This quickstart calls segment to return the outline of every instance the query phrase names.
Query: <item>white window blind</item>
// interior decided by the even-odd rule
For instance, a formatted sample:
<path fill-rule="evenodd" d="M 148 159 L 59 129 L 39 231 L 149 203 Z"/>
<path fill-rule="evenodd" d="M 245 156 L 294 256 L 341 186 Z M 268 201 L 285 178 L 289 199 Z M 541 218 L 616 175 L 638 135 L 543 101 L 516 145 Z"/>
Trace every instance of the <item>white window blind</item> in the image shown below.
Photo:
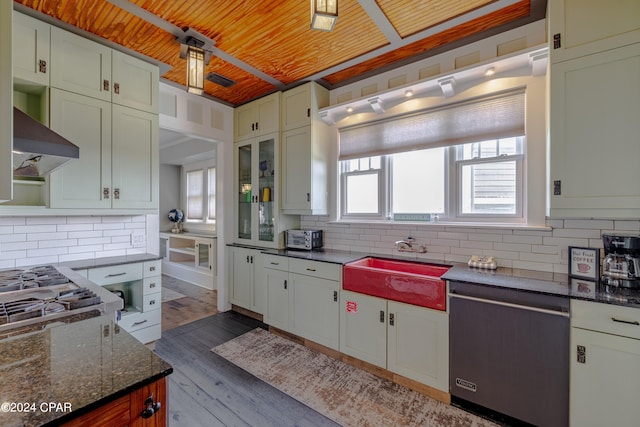
<path fill-rule="evenodd" d="M 215 220 L 216 216 L 216 168 L 211 167 L 207 169 L 208 177 L 208 220 L 211 221 Z"/>
<path fill-rule="evenodd" d="M 202 200 L 203 196 L 203 170 L 196 170 L 194 171 L 187 172 L 187 219 L 192 220 L 202 220 L 203 210 Z"/>
<path fill-rule="evenodd" d="M 345 160 L 404 152 L 419 149 L 432 148 L 486 140 L 505 138 L 524 135 L 525 131 L 525 92 L 523 88 L 514 91 L 510 91 L 429 109 L 419 112 L 365 124 L 340 129 L 340 160 Z"/>

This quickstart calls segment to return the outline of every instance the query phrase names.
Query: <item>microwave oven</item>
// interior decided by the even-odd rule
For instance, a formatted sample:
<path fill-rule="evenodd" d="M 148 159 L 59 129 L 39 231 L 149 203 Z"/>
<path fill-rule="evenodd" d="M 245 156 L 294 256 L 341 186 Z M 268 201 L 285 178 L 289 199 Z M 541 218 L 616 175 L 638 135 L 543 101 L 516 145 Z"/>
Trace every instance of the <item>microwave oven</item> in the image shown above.
<path fill-rule="evenodd" d="M 285 234 L 285 242 L 287 248 L 292 249 L 313 250 L 322 248 L 323 244 L 323 234 L 322 230 L 287 230 Z"/>

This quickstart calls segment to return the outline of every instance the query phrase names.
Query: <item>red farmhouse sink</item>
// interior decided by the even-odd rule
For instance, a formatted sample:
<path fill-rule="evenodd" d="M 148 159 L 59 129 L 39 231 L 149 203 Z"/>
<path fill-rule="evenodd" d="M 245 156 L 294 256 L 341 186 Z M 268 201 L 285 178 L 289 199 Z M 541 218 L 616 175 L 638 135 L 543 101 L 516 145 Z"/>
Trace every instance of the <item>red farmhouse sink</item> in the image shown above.
<path fill-rule="evenodd" d="M 362 259 L 348 263 L 343 266 L 343 289 L 406 303 L 444 311 L 446 307 L 446 286 L 445 281 L 439 278 L 448 271 L 449 267 L 409 261 L 385 259 L 374 257 L 367 257 Z"/>

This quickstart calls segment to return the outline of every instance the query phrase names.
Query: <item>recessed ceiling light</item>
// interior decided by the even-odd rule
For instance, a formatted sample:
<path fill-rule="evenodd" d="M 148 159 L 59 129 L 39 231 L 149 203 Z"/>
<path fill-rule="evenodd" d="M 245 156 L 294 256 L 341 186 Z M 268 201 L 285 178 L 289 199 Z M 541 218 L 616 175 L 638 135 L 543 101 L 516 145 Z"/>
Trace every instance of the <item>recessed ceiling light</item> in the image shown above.
<path fill-rule="evenodd" d="M 412 97 L 414 94 L 413 90 L 410 89 L 405 91 L 405 97 Z"/>
<path fill-rule="evenodd" d="M 493 76 L 495 73 L 495 68 L 493 67 L 489 67 L 491 68 L 487 68 L 484 74 L 487 77 Z"/>
<path fill-rule="evenodd" d="M 350 107 L 346 107 L 348 108 L 346 109 L 348 113 L 352 113 L 353 111 L 353 107 L 349 106 Z"/>

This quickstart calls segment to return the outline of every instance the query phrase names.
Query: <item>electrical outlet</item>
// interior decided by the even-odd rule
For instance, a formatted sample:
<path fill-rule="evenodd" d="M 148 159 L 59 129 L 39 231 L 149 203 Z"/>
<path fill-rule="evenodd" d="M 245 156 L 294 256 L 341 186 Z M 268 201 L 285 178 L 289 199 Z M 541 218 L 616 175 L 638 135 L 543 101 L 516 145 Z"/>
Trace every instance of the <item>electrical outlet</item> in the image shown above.
<path fill-rule="evenodd" d="M 133 230 L 131 234 L 131 245 L 134 247 L 144 247 L 146 244 L 146 235 L 144 230 Z"/>

